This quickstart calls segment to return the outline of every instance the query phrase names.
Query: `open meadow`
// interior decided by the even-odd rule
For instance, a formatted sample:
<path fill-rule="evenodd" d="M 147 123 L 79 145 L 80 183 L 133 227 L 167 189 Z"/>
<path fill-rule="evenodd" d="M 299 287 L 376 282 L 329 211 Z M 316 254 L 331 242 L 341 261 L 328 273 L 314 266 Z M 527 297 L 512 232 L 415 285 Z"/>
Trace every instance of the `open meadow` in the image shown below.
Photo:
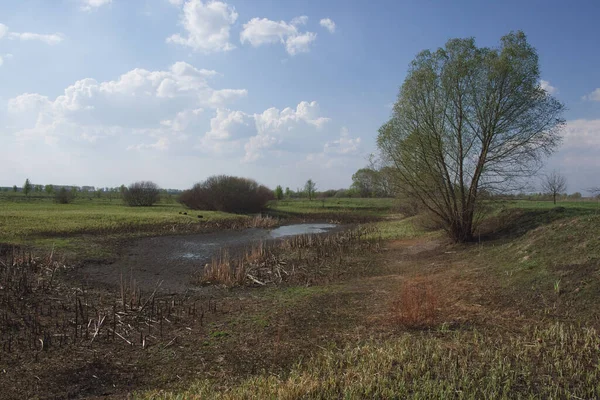
<path fill-rule="evenodd" d="M 217 212 L 192 211 L 166 200 L 150 208 L 126 208 L 118 200 L 84 199 L 63 206 L 46 199 L 3 199 L 0 219 L 2 250 L 0 269 L 2 321 L 0 364 L 4 391 L 0 398 L 126 397 L 145 399 L 232 398 L 514 398 L 594 398 L 600 396 L 600 321 L 597 310 L 600 293 L 600 216 L 596 202 L 498 202 L 481 224 L 481 236 L 475 244 L 453 244 L 419 215 L 407 218 L 398 213 L 391 199 L 286 200 L 269 204 L 270 227 L 301 221 L 355 221 L 347 229 L 325 235 L 291 237 L 267 246 L 256 242 L 236 257 L 222 254 L 197 268 L 185 290 L 158 281 L 146 287 L 124 260 L 141 258 L 148 264 L 172 266 L 158 256 L 168 240 L 241 235 L 250 224 L 231 225 L 226 222 L 256 219 Z M 97 255 L 95 270 L 112 269 L 115 283 L 95 281 L 92 275 L 81 275 L 89 266 L 91 254 Z M 70 253 L 74 264 L 61 257 L 63 252 Z M 155 243 L 139 250 L 136 243 Z"/>

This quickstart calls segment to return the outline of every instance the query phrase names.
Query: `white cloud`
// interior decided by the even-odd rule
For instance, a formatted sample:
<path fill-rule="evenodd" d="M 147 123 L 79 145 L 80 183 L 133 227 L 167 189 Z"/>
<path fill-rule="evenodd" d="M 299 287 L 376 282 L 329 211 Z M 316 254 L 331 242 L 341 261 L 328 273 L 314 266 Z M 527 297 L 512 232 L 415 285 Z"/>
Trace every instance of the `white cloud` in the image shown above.
<path fill-rule="evenodd" d="M 105 5 L 111 4 L 113 0 L 81 0 L 82 6 L 81 5 L 82 10 L 87 11 L 92 11 L 97 9 Z"/>
<path fill-rule="evenodd" d="M 331 120 L 325 117 L 321 117 L 318 103 L 316 101 L 310 102 L 302 101 L 295 109 L 287 108 L 280 110 L 276 108 L 267 109 L 261 114 L 255 114 L 256 127 L 257 135 L 252 137 L 245 145 L 245 156 L 243 161 L 248 162 L 256 161 L 264 156 L 264 151 L 278 145 L 280 150 L 284 150 L 292 152 L 300 152 L 318 142 L 319 138 L 313 136 Z"/>
<path fill-rule="evenodd" d="M 181 111 L 176 114 L 175 118 L 167 120 L 160 121 L 160 124 L 170 129 L 175 132 L 184 132 L 190 127 L 194 126 L 198 122 L 199 118 L 203 113 L 205 109 L 199 108 L 197 109 L 193 109 Z"/>
<path fill-rule="evenodd" d="M 336 25 L 334 21 L 329 18 L 325 18 L 320 20 L 320 25 L 325 28 L 331 33 L 334 33 L 336 29 Z"/>
<path fill-rule="evenodd" d="M 309 52 L 311 43 L 316 39 L 316 33 L 306 32 L 306 33 L 295 36 L 288 37 L 286 41 L 286 49 L 289 54 L 293 56 L 299 53 Z"/>
<path fill-rule="evenodd" d="M 221 107 L 225 105 L 233 102 L 239 99 L 246 97 L 248 93 L 248 91 L 244 89 L 221 89 L 213 92 L 209 101 L 210 105 L 214 107 Z"/>
<path fill-rule="evenodd" d="M 300 16 L 292 19 L 291 22 L 292 25 L 306 25 L 308 21 L 308 16 Z"/>
<path fill-rule="evenodd" d="M 315 150 L 323 147 L 322 129 L 331 119 L 320 116 L 318 102 L 300 102 L 296 108 L 286 108 L 282 110 L 274 107 L 257 114 L 249 114 L 239 111 L 234 111 L 227 109 L 218 109 L 215 116 L 210 120 L 210 129 L 201 139 L 198 146 L 203 152 L 214 153 L 231 153 L 239 151 L 243 152 L 242 162 L 252 162 L 263 158 L 268 151 L 273 154 L 288 153 L 305 153 L 308 149 Z"/>
<path fill-rule="evenodd" d="M 347 128 L 343 127 L 340 134 L 340 138 L 331 142 L 327 142 L 324 147 L 324 153 L 328 154 L 349 155 L 354 155 L 360 152 L 361 137 L 353 138 L 349 137 L 349 132 Z"/>
<path fill-rule="evenodd" d="M 0 39 L 1 39 L 5 36 L 8 31 L 8 27 L 5 25 L 1 23 L 0 24 Z"/>
<path fill-rule="evenodd" d="M 254 116 L 238 111 L 233 111 L 226 109 L 218 109 L 215 117 L 211 119 L 210 125 L 211 129 L 210 131 L 206 133 L 206 138 L 216 140 L 235 140 L 249 137 L 256 133 L 256 128 Z"/>
<path fill-rule="evenodd" d="M 290 23 L 283 21 L 273 21 L 266 18 L 254 18 L 243 25 L 243 29 L 240 35 L 240 40 L 243 44 L 247 42 L 256 47 L 263 45 L 280 43 L 285 45 L 288 54 L 293 55 L 309 51 L 311 43 L 315 41 L 317 36 L 316 33 L 308 32 L 300 32 L 297 25 L 304 25 L 307 21 L 309 17 L 303 16 L 294 18 Z"/>
<path fill-rule="evenodd" d="M 183 4 L 183 0 L 168 0 L 170 4 L 177 6 L 181 6 Z"/>
<path fill-rule="evenodd" d="M 64 40 L 64 36 L 58 33 L 50 34 L 40 34 L 27 32 L 21 33 L 14 32 L 10 32 L 8 36 L 12 39 L 18 39 L 22 41 L 40 41 L 45 43 L 49 45 L 56 45 Z"/>
<path fill-rule="evenodd" d="M 1 67 L 4 63 L 4 61 L 2 56 L 0 56 L 0 65 Z"/>
<path fill-rule="evenodd" d="M 541 88 L 547 92 L 552 95 L 558 93 L 558 89 L 550 84 L 550 82 L 545 80 L 540 80 L 540 84 Z"/>
<path fill-rule="evenodd" d="M 584 100 L 593 101 L 599 101 L 600 103 L 600 88 L 597 88 L 589 94 L 583 97 Z"/>
<path fill-rule="evenodd" d="M 207 53 L 233 50 L 235 46 L 229 42 L 230 29 L 237 19 L 238 15 L 234 8 L 223 2 L 217 1 L 210 1 L 205 3 L 201 0 L 188 0 L 183 6 L 183 10 L 180 19 L 180 23 L 186 32 L 185 37 L 179 34 L 175 34 L 167 38 L 167 42 L 181 45 L 189 47 L 196 51 Z M 172 2 L 174 5 L 178 2 Z"/>
<path fill-rule="evenodd" d="M 184 62 L 177 62 L 166 71 L 150 71 L 142 69 L 135 69 L 124 74 L 114 81 L 99 82 L 90 78 L 81 80 L 66 88 L 63 94 L 52 99 L 37 93 L 26 93 L 9 100 L 8 105 L 9 116 L 16 135 L 22 139 L 55 137 L 76 140 L 96 141 L 106 137 L 131 134 L 145 134 L 155 137 L 163 137 L 168 134 L 184 139 L 191 131 L 201 132 L 197 124 L 203 113 L 202 107 L 212 108 L 232 101 L 247 91 L 226 89 L 218 90 L 211 88 L 208 81 L 217 72 L 196 68 Z M 163 145 L 149 146 L 142 146 L 138 149 L 165 149 L 164 140 Z"/>
<path fill-rule="evenodd" d="M 64 40 L 64 35 L 60 33 L 47 34 L 43 34 L 27 32 L 10 32 L 9 27 L 1 23 L 0 24 L 0 39 L 6 36 L 10 39 L 14 40 L 29 41 L 41 41 L 47 44 L 52 45 L 58 44 Z"/>

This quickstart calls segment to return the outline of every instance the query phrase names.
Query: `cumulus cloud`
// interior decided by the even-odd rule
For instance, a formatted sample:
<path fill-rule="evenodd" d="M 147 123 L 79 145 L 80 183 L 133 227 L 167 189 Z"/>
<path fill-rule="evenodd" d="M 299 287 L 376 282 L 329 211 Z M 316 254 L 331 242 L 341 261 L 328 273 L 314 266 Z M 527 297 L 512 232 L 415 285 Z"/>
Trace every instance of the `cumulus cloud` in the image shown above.
<path fill-rule="evenodd" d="M 593 101 L 599 101 L 600 103 L 600 88 L 597 88 L 589 94 L 583 97 L 584 100 Z"/>
<path fill-rule="evenodd" d="M 329 18 L 325 18 L 320 20 L 320 25 L 325 28 L 331 33 L 334 33 L 336 29 L 336 25 L 334 21 Z"/>
<path fill-rule="evenodd" d="M 306 24 L 308 17 L 303 16 L 294 18 L 290 23 L 283 21 L 273 21 L 266 18 L 254 18 L 243 25 L 243 29 L 240 35 L 240 40 L 242 44 L 247 43 L 255 47 L 270 44 L 275 44 L 280 43 L 285 45 L 288 54 L 293 55 L 310 51 L 310 47 L 317 37 L 316 33 L 310 32 L 300 32 L 297 26 Z"/>
<path fill-rule="evenodd" d="M 242 162 L 253 162 L 263 158 L 267 152 L 280 153 L 303 153 L 323 145 L 324 140 L 320 137 L 323 127 L 331 120 L 320 115 L 319 105 L 316 101 L 310 102 L 302 101 L 294 108 L 286 108 L 282 110 L 272 107 L 260 113 L 250 114 L 223 108 L 218 109 L 215 116 L 210 120 L 210 128 L 201 139 L 198 146 L 203 152 L 220 153 L 229 153 L 242 151 Z"/>
<path fill-rule="evenodd" d="M 82 5 L 81 6 L 82 10 L 87 11 L 92 11 L 97 9 L 105 5 L 111 4 L 113 0 L 81 0 Z"/>
<path fill-rule="evenodd" d="M 185 137 L 185 131 L 194 126 L 203 114 L 203 107 L 215 108 L 217 104 L 226 104 L 246 94 L 246 90 L 214 89 L 209 85 L 209 79 L 216 75 L 215 71 L 196 68 L 184 62 L 177 62 L 165 71 L 150 71 L 143 69 L 134 69 L 122 75 L 117 80 L 101 82 L 89 78 L 78 81 L 65 89 L 63 94 L 54 99 L 35 93 L 26 93 L 9 100 L 8 110 L 12 125 L 17 128 L 16 135 L 22 139 L 37 137 L 53 137 L 92 141 L 111 136 L 124 135 L 128 133 L 139 134 L 148 134 L 154 137 L 164 137 L 167 133 Z M 136 149 L 166 149 L 167 143 L 163 140 L 160 145 L 142 146 Z"/>
<path fill-rule="evenodd" d="M 319 104 L 315 101 L 309 102 L 303 101 L 294 109 L 289 107 L 282 110 L 273 107 L 266 110 L 262 113 L 254 115 L 257 134 L 248 141 L 245 146 L 245 155 L 243 161 L 252 162 L 262 158 L 265 150 L 278 146 L 280 151 L 301 151 L 319 140 L 313 135 L 324 127 L 331 119 L 320 116 Z"/>
<path fill-rule="evenodd" d="M 201 0 L 188 0 L 183 5 L 183 9 L 180 18 L 180 24 L 185 31 L 185 35 L 175 34 L 167 38 L 167 42 L 189 47 L 193 50 L 206 53 L 230 51 L 236 47 L 229 40 L 231 26 L 237 21 L 238 15 L 234 8 L 223 2 L 219 1 L 214 1 L 204 2 Z M 182 2 L 171 1 L 171 3 L 177 5 Z"/>
<path fill-rule="evenodd" d="M 540 84 L 541 88 L 550 94 L 554 94 L 558 93 L 558 89 L 550 84 L 550 82 L 545 80 L 540 80 Z"/>

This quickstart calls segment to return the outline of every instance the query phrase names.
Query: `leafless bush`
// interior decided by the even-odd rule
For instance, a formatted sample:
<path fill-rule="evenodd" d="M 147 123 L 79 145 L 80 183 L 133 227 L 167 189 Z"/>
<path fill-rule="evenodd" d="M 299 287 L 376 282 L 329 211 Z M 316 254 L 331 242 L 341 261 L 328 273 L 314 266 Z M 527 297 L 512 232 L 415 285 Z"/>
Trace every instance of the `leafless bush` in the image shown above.
<path fill-rule="evenodd" d="M 72 202 L 75 196 L 74 195 L 72 191 L 64 187 L 61 188 L 61 189 L 57 191 L 55 195 L 55 199 L 56 203 L 63 204 L 68 204 Z"/>
<path fill-rule="evenodd" d="M 274 199 L 273 191 L 251 179 L 222 175 L 210 177 L 205 181 L 197 184 L 192 188 L 183 192 L 179 197 L 179 201 L 183 204 L 192 209 L 203 210 L 209 210 L 239 213 L 248 213 L 259 212 L 266 206 L 267 202 Z"/>
<path fill-rule="evenodd" d="M 407 197 L 403 197 L 405 198 L 398 199 L 395 203 L 393 208 L 394 212 L 400 213 L 406 217 L 410 217 L 419 214 L 422 208 L 420 204 L 417 200 Z"/>
<path fill-rule="evenodd" d="M 123 191 L 123 201 L 129 206 L 151 206 L 160 200 L 160 190 L 157 184 L 150 181 L 140 181 L 132 184 Z"/>

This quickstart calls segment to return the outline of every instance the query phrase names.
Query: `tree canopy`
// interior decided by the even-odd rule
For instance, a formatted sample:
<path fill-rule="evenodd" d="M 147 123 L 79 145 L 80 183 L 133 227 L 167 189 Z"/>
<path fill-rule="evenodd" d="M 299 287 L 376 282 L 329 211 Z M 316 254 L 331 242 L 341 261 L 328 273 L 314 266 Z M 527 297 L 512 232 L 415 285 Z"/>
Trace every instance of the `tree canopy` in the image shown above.
<path fill-rule="evenodd" d="M 395 177 L 404 194 L 417 199 L 442 222 L 446 230 L 455 241 L 471 241 L 477 221 L 477 212 L 481 193 L 491 193 L 513 187 L 521 179 L 537 172 L 545 155 L 549 155 L 560 143 L 560 130 L 564 123 L 562 116 L 564 106 L 540 86 L 540 72 L 537 52 L 527 41 L 525 34 L 521 31 L 503 36 L 497 48 L 477 47 L 473 38 L 449 40 L 444 47 L 434 51 L 422 51 L 412 62 L 393 109 L 392 118 L 379 129 L 378 144 L 383 158 L 396 172 Z"/>

